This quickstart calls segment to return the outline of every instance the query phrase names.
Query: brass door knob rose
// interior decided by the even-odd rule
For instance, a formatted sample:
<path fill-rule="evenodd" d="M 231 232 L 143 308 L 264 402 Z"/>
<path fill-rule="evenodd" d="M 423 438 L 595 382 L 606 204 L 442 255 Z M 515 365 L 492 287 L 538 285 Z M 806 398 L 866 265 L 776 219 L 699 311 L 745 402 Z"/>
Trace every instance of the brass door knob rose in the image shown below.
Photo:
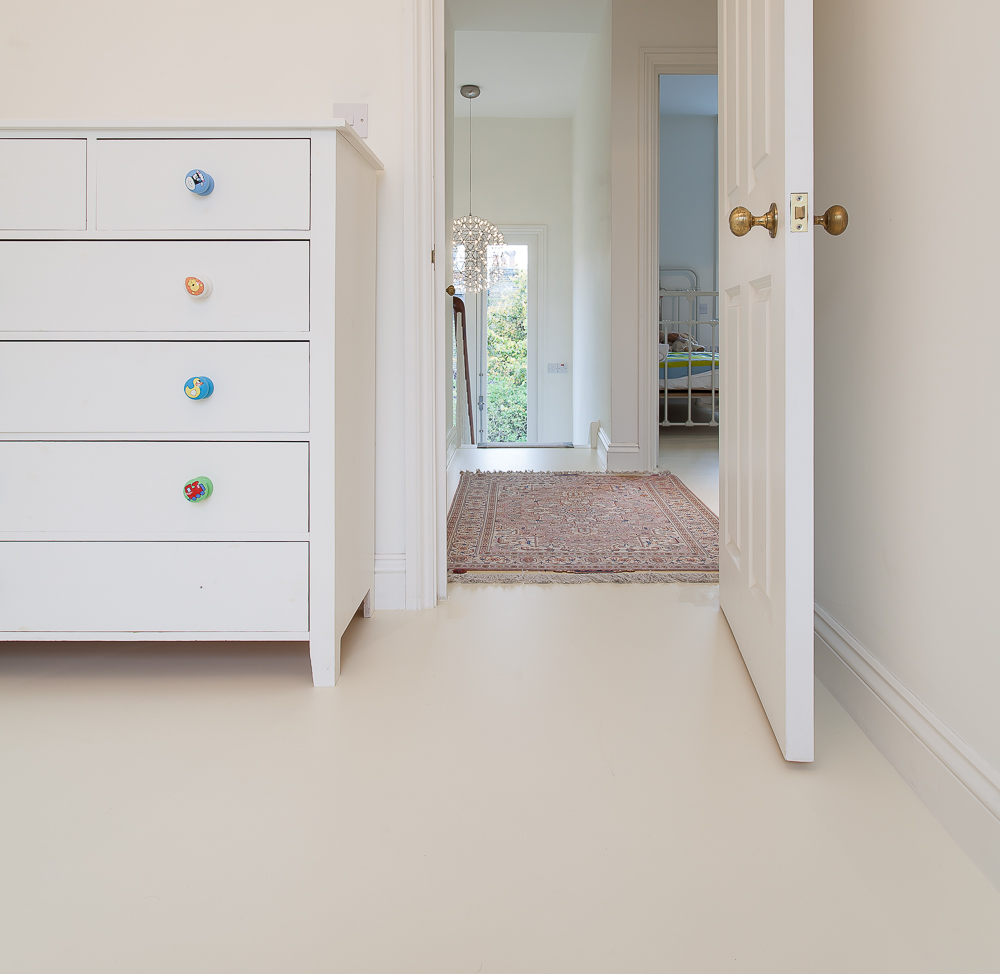
<path fill-rule="evenodd" d="M 773 202 L 768 211 L 760 216 L 753 216 L 749 210 L 742 206 L 735 207 L 729 215 L 729 225 L 733 234 L 739 237 L 747 234 L 753 227 L 760 226 L 766 229 L 772 238 L 776 237 L 777 227 L 777 205 Z"/>
<path fill-rule="evenodd" d="M 830 235 L 838 235 L 844 232 L 848 225 L 848 212 L 842 205 L 832 205 L 821 215 L 814 216 L 814 224 L 823 227 Z"/>

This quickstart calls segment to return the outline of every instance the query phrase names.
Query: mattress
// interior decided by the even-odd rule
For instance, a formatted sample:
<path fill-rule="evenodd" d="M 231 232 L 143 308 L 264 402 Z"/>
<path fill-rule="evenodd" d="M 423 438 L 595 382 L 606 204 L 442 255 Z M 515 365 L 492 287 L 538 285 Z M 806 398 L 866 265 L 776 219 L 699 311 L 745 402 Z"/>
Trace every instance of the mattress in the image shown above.
<path fill-rule="evenodd" d="M 667 346 L 660 346 L 659 379 L 659 389 L 680 390 L 692 389 L 701 391 L 719 388 L 719 352 L 682 352 L 666 351 Z"/>

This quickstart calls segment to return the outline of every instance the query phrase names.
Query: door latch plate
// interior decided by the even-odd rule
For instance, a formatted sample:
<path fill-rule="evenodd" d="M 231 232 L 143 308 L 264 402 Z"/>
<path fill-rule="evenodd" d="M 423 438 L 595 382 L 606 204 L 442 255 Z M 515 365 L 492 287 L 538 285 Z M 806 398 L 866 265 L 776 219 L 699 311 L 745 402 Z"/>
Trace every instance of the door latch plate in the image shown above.
<path fill-rule="evenodd" d="M 791 232 L 808 232 L 809 227 L 808 198 L 808 194 L 804 193 L 792 193 L 790 199 L 790 218 L 789 223 Z"/>

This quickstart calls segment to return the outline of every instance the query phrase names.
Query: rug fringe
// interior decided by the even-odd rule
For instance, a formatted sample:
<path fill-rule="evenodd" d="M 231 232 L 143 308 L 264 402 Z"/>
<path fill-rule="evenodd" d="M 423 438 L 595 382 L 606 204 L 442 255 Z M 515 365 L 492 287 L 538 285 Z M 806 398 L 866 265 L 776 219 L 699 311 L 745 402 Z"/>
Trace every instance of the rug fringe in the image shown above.
<path fill-rule="evenodd" d="M 494 572 L 474 571 L 448 572 L 448 582 L 468 584 L 566 584 L 599 583 L 630 584 L 675 583 L 719 584 L 718 572 L 701 571 L 636 571 L 610 572 L 518 571 Z"/>

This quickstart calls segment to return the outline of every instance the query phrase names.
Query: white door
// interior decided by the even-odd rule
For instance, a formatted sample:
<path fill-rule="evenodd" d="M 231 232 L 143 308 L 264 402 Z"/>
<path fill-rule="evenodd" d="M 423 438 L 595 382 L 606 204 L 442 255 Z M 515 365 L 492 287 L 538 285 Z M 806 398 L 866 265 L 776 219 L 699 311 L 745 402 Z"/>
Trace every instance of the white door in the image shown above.
<path fill-rule="evenodd" d="M 813 760 L 813 229 L 811 215 L 813 172 L 812 57 L 812 0 L 720 0 L 720 221 L 721 404 L 723 412 L 720 435 L 720 600 L 785 759 L 791 761 Z M 776 207 L 776 235 L 759 225 L 738 237 L 731 229 L 731 211 L 740 206 L 762 217 L 774 203 Z"/>

